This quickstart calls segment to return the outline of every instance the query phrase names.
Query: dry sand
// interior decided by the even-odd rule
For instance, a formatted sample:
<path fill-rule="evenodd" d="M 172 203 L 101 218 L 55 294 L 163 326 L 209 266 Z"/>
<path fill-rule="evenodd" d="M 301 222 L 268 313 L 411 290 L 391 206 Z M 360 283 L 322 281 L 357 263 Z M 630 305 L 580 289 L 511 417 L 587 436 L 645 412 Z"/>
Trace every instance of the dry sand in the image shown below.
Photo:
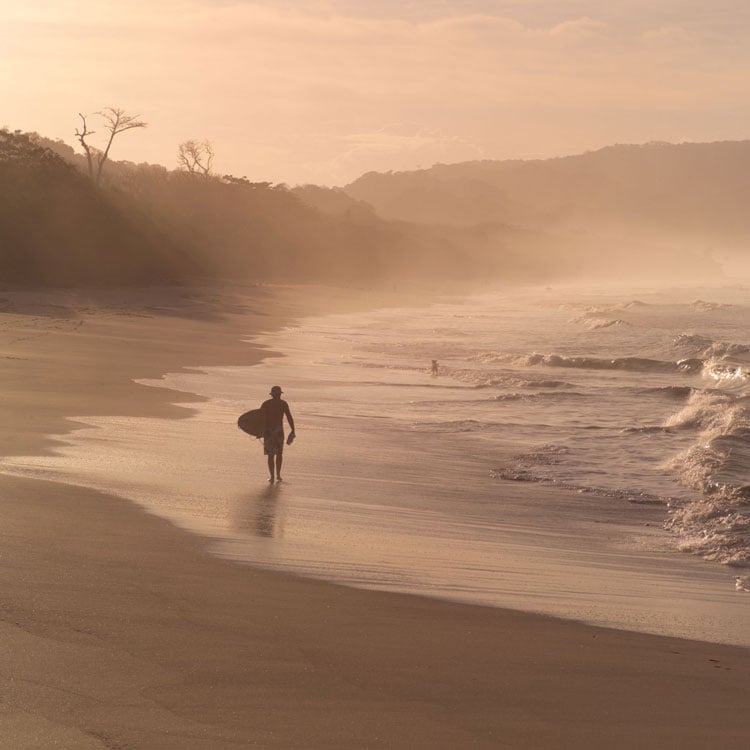
<path fill-rule="evenodd" d="M 204 543 L 120 499 L 71 486 L 0 476 L 2 518 L 0 551 L 2 659 L 0 670 L 0 747 L 5 748 L 466 748 L 745 748 L 750 746 L 750 650 L 604 629 L 522 613 L 346 588 L 257 570 L 208 556 Z M 49 295 L 0 292 L 0 346 L 3 415 L 0 421 L 0 452 L 19 455 L 52 450 L 55 442 L 46 436 L 69 429 L 65 414 L 140 414 L 186 417 L 190 410 L 172 405 L 173 392 L 135 385 L 132 378 L 153 377 L 181 366 L 252 363 L 265 354 L 238 342 L 244 333 L 272 329 L 297 315 L 386 303 L 390 300 L 364 291 L 254 287 L 245 289 L 150 290 L 134 293 Z"/>

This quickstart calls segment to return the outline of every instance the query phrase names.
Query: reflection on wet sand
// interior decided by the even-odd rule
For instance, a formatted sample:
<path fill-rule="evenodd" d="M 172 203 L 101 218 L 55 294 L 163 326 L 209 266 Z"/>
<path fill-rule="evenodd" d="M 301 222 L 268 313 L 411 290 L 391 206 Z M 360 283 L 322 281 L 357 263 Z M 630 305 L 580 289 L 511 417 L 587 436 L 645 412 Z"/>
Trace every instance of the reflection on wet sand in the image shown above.
<path fill-rule="evenodd" d="M 259 536 L 270 538 L 275 538 L 281 535 L 277 526 L 277 503 L 280 492 L 280 484 L 272 484 L 265 488 L 257 497 L 255 518 L 256 532 Z"/>
<path fill-rule="evenodd" d="M 281 492 L 282 484 L 277 483 L 268 485 L 258 492 L 242 498 L 238 502 L 234 516 L 235 528 L 253 535 L 268 538 L 283 538 L 283 524 L 278 513 L 278 505 Z"/>

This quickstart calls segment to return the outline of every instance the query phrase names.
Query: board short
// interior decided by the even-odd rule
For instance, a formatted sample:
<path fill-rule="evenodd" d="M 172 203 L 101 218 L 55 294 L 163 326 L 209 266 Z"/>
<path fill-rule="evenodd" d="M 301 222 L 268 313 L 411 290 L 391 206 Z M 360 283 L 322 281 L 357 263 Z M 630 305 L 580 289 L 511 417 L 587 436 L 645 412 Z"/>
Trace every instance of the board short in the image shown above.
<path fill-rule="evenodd" d="M 263 436 L 264 444 L 264 455 L 275 455 L 283 453 L 284 441 L 284 432 L 283 427 L 277 427 L 265 431 Z"/>

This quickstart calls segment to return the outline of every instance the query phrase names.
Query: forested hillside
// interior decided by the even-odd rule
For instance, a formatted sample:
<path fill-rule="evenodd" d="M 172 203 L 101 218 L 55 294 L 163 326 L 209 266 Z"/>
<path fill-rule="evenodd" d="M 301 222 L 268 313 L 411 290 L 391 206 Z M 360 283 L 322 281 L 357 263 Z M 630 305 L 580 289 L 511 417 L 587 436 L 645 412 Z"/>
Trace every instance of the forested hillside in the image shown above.
<path fill-rule="evenodd" d="M 715 248 L 744 249 L 750 237 L 750 141 L 674 145 L 657 142 L 639 146 L 614 146 L 577 156 L 533 161 L 485 161 L 436 166 L 425 170 L 397 173 L 369 173 L 344 188 L 349 197 L 369 203 L 383 218 L 427 223 L 438 222 L 462 226 L 483 222 L 501 222 L 554 233 L 583 232 L 662 244 L 672 241 L 686 242 L 693 250 Z"/>
<path fill-rule="evenodd" d="M 345 194 L 311 186 L 294 190 L 241 178 L 198 175 L 148 164 L 109 162 L 99 187 L 86 174 L 86 160 L 68 145 L 31 134 L 1 131 L 0 148 L 0 282 L 16 284 L 124 284 L 223 277 L 299 281 L 381 281 L 410 278 L 535 280 L 555 277 L 575 270 L 568 257 L 553 255 L 554 239 L 501 225 L 462 228 L 385 220 L 364 203 L 350 200 Z"/>
<path fill-rule="evenodd" d="M 237 278 L 276 281 L 352 281 L 373 283 L 405 279 L 530 282 L 630 275 L 714 274 L 718 269 L 705 251 L 709 236 L 742 242 L 748 233 L 748 173 L 750 144 L 711 144 L 688 152 L 682 147 L 615 148 L 579 157 L 538 162 L 487 162 L 439 166 L 415 173 L 368 174 L 344 190 L 307 186 L 292 189 L 235 177 L 197 174 L 153 165 L 109 161 L 99 185 L 88 176 L 86 159 L 66 144 L 35 135 L 0 130 L 0 283 L 61 285 L 178 282 L 198 279 Z"/>
<path fill-rule="evenodd" d="M 73 284 L 78 283 L 132 283 L 150 279 L 161 281 L 175 279 L 177 269 L 190 269 L 187 254 L 132 203 L 119 194 L 106 194 L 95 188 L 91 181 L 70 164 L 49 150 L 39 145 L 29 135 L 0 131 L 0 280 L 11 283 Z"/>

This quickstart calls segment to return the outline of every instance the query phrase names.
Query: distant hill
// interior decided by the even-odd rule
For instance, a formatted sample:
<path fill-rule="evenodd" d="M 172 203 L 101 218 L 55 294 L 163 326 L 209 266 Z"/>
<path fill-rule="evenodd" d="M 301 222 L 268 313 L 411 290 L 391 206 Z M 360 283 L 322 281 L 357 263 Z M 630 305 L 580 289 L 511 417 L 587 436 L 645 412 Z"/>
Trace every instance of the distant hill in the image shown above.
<path fill-rule="evenodd" d="M 358 215 L 362 217 L 372 217 L 374 212 L 371 206 L 365 202 L 353 199 L 341 188 L 326 188 L 311 184 L 294 187 L 291 192 L 298 197 L 302 202 L 325 213 L 335 215 Z"/>
<path fill-rule="evenodd" d="M 378 216 L 371 207 L 338 191 L 310 186 L 294 190 L 234 177 L 207 177 L 169 170 L 159 165 L 108 162 L 100 188 L 86 176 L 86 161 L 65 144 L 34 134 L 4 131 L 0 131 L 0 283 L 27 285 L 116 285 L 218 278 L 246 278 L 275 281 L 368 282 L 415 279 L 470 280 L 500 278 L 510 281 L 547 279 L 570 272 L 573 267 L 565 254 L 552 259 L 550 239 L 505 226 L 454 228 L 388 220 Z"/>
<path fill-rule="evenodd" d="M 750 141 L 710 143 L 619 145 L 576 156 L 543 160 L 475 161 L 401 173 L 369 173 L 343 188 L 352 199 L 368 202 L 383 219 L 465 226 L 481 223 L 502 223 L 553 233 L 581 233 L 651 242 L 686 241 L 694 249 L 717 247 L 736 249 L 745 247 L 750 237 Z"/>
<path fill-rule="evenodd" d="M 341 190 L 308 185 L 292 189 L 230 176 L 201 176 L 157 165 L 109 161 L 100 187 L 87 177 L 85 159 L 64 143 L 33 134 L 1 130 L 0 135 L 0 283 L 65 285 L 100 284 L 115 285 L 225 278 L 279 281 L 354 282 L 367 283 L 418 280 L 544 283 L 589 278 L 716 276 L 718 268 L 706 252 L 708 240 L 743 244 L 749 235 L 747 206 L 750 144 L 707 144 L 699 146 L 615 147 L 579 157 L 533 162 L 472 162 L 398 174 L 369 174 Z"/>

